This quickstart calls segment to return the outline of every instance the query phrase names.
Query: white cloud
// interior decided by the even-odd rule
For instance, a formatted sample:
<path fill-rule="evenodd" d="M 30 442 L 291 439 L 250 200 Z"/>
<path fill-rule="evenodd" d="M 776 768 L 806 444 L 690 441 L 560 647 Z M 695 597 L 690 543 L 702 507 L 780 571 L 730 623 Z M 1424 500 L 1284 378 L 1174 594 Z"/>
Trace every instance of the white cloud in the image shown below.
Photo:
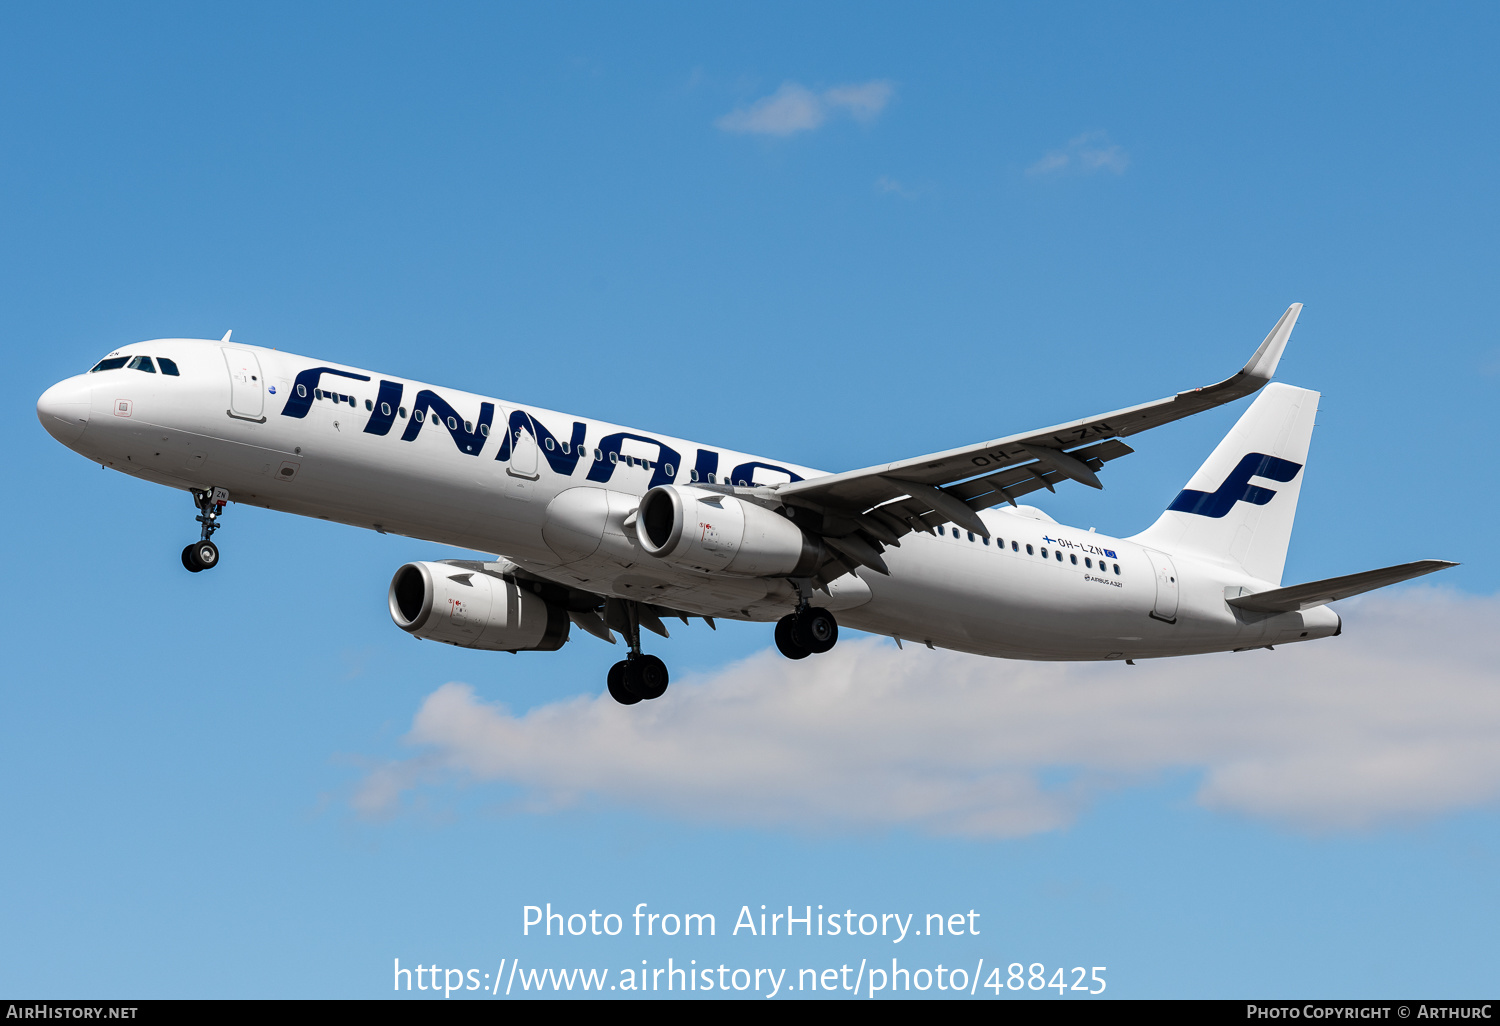
<path fill-rule="evenodd" d="M 708 677 L 679 681 L 662 700 L 623 708 L 604 695 L 560 701 L 518 716 L 458 682 L 445 685 L 426 698 L 406 739 L 419 753 L 378 767 L 363 780 L 354 803 L 364 814 L 390 814 L 420 792 L 471 781 L 502 782 L 522 794 L 522 808 L 542 812 L 578 805 L 622 806 L 694 821 L 831 830 L 903 827 L 947 835 L 1017 836 L 1057 829 L 1075 820 L 1099 794 L 1181 771 L 1197 774 L 1200 805 L 1316 831 L 1362 829 L 1494 802 L 1500 797 L 1500 677 L 1490 640 L 1500 601 L 1414 591 L 1345 605 L 1345 636 L 1276 650 L 1124 664 L 1015 663 L 849 638 L 828 655 L 794 663 L 765 652 Z"/>
<path fill-rule="evenodd" d="M 886 195 L 898 195 L 904 198 L 912 198 L 918 195 L 916 191 L 905 186 L 902 182 L 887 175 L 879 175 L 873 184 L 873 189 L 877 194 Z"/>
<path fill-rule="evenodd" d="M 865 123 L 872 121 L 881 113 L 893 93 L 893 85 L 886 81 L 872 81 L 864 84 L 838 86 L 825 91 L 822 96 L 823 102 L 830 108 L 846 110 L 855 120 Z"/>
<path fill-rule="evenodd" d="M 1070 170 L 1085 174 L 1100 171 L 1108 171 L 1117 175 L 1123 174 L 1130 164 L 1129 154 L 1120 146 L 1109 141 L 1106 132 L 1096 131 L 1077 136 L 1061 149 L 1050 151 L 1028 168 L 1027 173 L 1033 176 L 1042 176 L 1055 174 Z"/>
<path fill-rule="evenodd" d="M 841 85 L 816 93 L 795 82 L 786 82 L 773 94 L 726 114 L 717 120 L 716 126 L 728 132 L 784 136 L 817 129 L 833 114 L 842 112 L 865 124 L 873 121 L 885 107 L 894 91 L 893 85 L 885 81 L 872 81 L 868 83 Z"/>
<path fill-rule="evenodd" d="M 1060 151 L 1051 151 L 1028 169 L 1028 174 L 1039 175 L 1058 171 L 1068 166 L 1070 162 L 1070 156 Z"/>

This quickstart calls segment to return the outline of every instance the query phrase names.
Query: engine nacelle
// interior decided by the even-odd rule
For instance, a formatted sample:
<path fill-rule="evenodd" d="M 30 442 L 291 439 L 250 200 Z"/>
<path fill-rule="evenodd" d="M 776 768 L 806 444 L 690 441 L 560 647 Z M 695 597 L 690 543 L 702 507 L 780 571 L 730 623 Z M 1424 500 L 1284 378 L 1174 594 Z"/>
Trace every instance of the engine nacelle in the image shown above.
<path fill-rule="evenodd" d="M 639 504 L 635 527 L 639 543 L 650 555 L 681 567 L 755 577 L 806 576 L 816 568 L 823 554 L 820 544 L 811 540 L 788 519 L 762 506 L 729 495 L 690 486 L 664 485 L 649 490 Z"/>
<path fill-rule="evenodd" d="M 389 590 L 389 610 L 396 625 L 418 637 L 468 648 L 507 651 L 535 650 L 550 651 L 560 648 L 568 638 L 570 620 L 565 610 L 550 605 L 538 595 L 518 585 L 513 579 L 455 564 L 439 562 L 416 562 L 403 565 L 394 575 Z"/>

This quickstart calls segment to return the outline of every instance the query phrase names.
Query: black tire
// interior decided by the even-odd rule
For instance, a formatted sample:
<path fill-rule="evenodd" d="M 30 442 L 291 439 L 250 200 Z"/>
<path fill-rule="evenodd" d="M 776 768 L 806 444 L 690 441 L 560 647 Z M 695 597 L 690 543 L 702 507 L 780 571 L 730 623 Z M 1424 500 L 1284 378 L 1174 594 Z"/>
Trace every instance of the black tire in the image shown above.
<path fill-rule="evenodd" d="M 194 560 L 202 570 L 211 569 L 216 566 L 219 560 L 219 551 L 212 541 L 201 541 L 191 546 Z"/>
<path fill-rule="evenodd" d="M 200 572 L 205 568 L 196 562 L 195 555 L 196 545 L 188 545 L 182 550 L 181 557 L 182 564 L 187 571 L 195 573 Z"/>
<path fill-rule="evenodd" d="M 815 654 L 825 653 L 833 648 L 838 639 L 838 625 L 833 615 L 825 609 L 813 607 L 803 610 L 794 616 L 792 627 L 792 638 L 800 646 Z"/>
<path fill-rule="evenodd" d="M 625 687 L 625 679 L 627 663 L 623 660 L 612 665 L 607 675 L 607 685 L 610 695 L 619 703 L 623 705 L 632 705 L 642 701 L 640 697 Z"/>
<path fill-rule="evenodd" d="M 649 700 L 658 698 L 666 691 L 669 681 L 669 675 L 665 663 L 657 657 L 650 655 L 642 655 L 627 662 L 624 677 L 625 686 L 642 699 Z"/>
<path fill-rule="evenodd" d="M 777 648 L 785 657 L 795 660 L 806 658 L 811 653 L 805 648 L 797 644 L 793 636 L 793 622 L 796 614 L 789 614 L 778 621 L 776 625 L 774 635 Z"/>

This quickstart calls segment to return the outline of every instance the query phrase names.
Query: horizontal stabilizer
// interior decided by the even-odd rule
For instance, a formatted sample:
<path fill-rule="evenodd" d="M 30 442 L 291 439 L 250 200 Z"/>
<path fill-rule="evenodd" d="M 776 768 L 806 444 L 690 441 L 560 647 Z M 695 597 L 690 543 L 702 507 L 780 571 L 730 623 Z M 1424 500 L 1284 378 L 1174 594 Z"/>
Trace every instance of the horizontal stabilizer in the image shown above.
<path fill-rule="evenodd" d="M 1264 612 L 1286 612 L 1303 610 L 1398 583 L 1457 565 L 1453 562 L 1438 560 L 1423 560 L 1415 562 L 1226 599 L 1229 605 L 1246 610 Z"/>

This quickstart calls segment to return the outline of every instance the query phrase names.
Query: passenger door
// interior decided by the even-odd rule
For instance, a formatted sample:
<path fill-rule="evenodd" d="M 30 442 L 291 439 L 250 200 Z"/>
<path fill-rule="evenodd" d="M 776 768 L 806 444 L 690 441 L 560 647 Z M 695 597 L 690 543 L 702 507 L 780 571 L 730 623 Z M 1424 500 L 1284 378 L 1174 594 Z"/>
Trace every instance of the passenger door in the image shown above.
<path fill-rule="evenodd" d="M 1145 553 L 1150 560 L 1156 579 L 1156 597 L 1152 617 L 1170 623 L 1176 622 L 1179 602 L 1179 591 L 1175 566 L 1169 557 L 1162 553 L 1147 549 Z"/>
<path fill-rule="evenodd" d="M 237 418 L 263 422 L 264 390 L 258 359 L 255 353 L 247 350 L 229 347 L 222 347 L 230 377 L 231 387 L 229 415 Z"/>

